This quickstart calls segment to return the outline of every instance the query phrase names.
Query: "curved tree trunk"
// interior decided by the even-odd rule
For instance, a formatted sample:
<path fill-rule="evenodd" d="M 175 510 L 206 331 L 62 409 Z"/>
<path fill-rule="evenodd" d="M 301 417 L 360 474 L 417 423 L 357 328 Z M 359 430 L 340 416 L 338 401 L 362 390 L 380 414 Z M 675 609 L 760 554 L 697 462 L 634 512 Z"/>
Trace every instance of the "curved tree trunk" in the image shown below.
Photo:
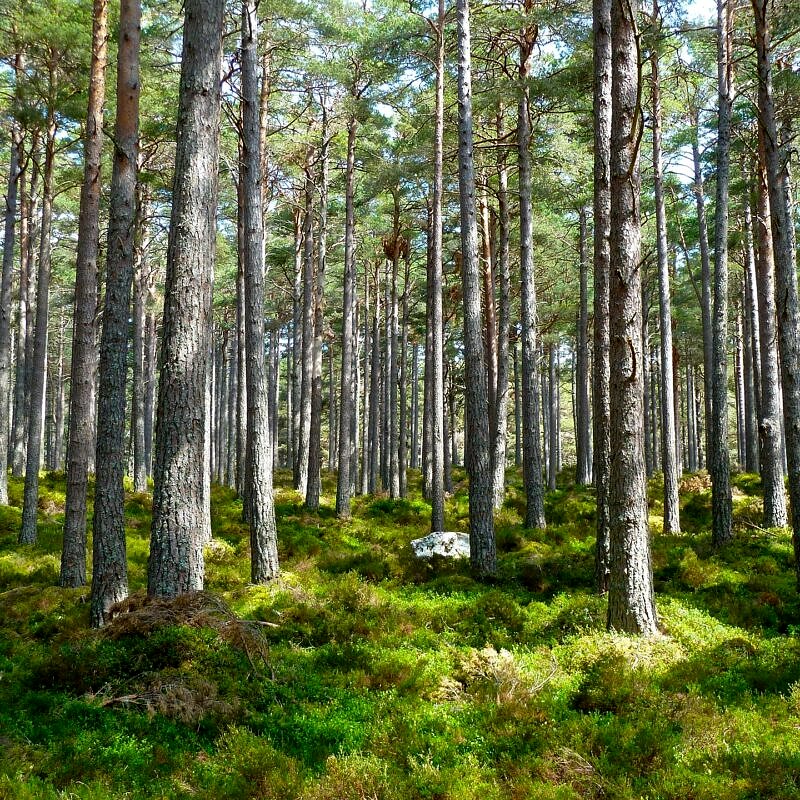
<path fill-rule="evenodd" d="M 611 459 L 609 480 L 610 558 L 608 629 L 647 635 L 657 634 L 657 619 L 652 582 L 643 440 L 643 353 L 641 333 L 641 297 L 639 192 L 640 188 L 637 129 L 640 124 L 638 45 L 632 6 L 622 0 L 612 0 L 612 119 L 611 134 L 610 323 L 610 435 Z"/>

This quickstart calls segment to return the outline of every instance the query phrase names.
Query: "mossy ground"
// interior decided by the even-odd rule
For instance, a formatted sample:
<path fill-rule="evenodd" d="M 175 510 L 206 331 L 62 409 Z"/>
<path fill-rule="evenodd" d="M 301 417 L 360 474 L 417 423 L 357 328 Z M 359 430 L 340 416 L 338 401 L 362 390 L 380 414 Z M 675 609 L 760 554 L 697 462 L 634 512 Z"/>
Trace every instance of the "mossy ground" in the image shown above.
<path fill-rule="evenodd" d="M 496 519 L 501 573 L 493 585 L 474 582 L 465 565 L 419 565 L 409 556 L 408 541 L 427 532 L 429 508 L 420 498 L 417 478 L 408 501 L 356 498 L 352 522 L 343 525 L 334 518 L 332 477 L 326 477 L 321 513 L 308 515 L 280 472 L 276 497 L 283 575 L 272 587 L 248 586 L 248 538 L 239 500 L 228 489 L 213 489 L 215 545 L 207 552 L 207 589 L 253 626 L 257 649 L 225 625 L 183 620 L 98 635 L 88 630 L 87 591 L 56 588 L 64 494 L 63 475 L 46 475 L 42 483 L 39 544 L 25 548 L 16 545 L 22 484 L 11 480 L 11 507 L 0 507 L 0 798 L 344 798 L 481 798 L 800 798 L 800 614 L 788 532 L 760 530 L 757 478 L 735 477 L 735 542 L 717 554 L 710 546 L 710 492 L 701 476 L 683 482 L 683 536 L 660 535 L 660 487 L 651 483 L 654 568 L 664 638 L 645 642 L 605 632 L 605 603 L 592 593 L 594 503 L 591 491 L 565 486 L 547 496 L 548 531 L 525 531 L 521 526 L 522 497 L 518 474 L 510 473 L 506 504 Z M 131 590 L 143 591 L 149 532 L 150 496 L 130 494 L 126 503 Z M 467 500 L 463 474 L 456 474 L 458 491 L 447 503 L 448 528 L 466 529 Z"/>

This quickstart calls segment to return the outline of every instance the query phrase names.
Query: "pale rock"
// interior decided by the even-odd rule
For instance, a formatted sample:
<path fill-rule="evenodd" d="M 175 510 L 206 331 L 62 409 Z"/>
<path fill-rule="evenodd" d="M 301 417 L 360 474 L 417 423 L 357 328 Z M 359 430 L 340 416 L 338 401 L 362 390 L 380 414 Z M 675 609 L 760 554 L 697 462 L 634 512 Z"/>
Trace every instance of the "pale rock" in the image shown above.
<path fill-rule="evenodd" d="M 470 554 L 470 542 L 468 533 L 437 531 L 426 536 L 412 541 L 411 546 L 415 556 L 422 559 L 426 559 L 436 556 L 448 558 L 468 558 Z"/>

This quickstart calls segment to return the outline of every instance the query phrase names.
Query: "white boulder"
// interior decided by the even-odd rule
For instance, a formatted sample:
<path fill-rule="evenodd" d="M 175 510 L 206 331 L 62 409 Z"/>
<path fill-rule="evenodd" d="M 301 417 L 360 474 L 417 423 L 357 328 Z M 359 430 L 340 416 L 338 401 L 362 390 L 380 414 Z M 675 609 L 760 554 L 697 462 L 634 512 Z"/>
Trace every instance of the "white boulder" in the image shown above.
<path fill-rule="evenodd" d="M 468 558 L 470 554 L 470 543 L 468 534 L 459 532 L 436 531 L 426 536 L 412 541 L 411 546 L 415 556 L 422 559 L 438 556 L 448 558 Z"/>

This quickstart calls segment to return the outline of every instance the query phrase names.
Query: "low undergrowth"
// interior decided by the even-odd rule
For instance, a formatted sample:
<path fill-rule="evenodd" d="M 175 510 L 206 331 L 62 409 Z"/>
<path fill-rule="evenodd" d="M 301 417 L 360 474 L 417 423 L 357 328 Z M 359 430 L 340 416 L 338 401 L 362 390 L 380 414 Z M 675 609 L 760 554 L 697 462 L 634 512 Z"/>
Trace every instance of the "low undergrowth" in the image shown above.
<path fill-rule="evenodd" d="M 131 598 L 107 630 L 89 631 L 87 591 L 56 588 L 64 496 L 63 475 L 43 478 L 39 544 L 26 548 L 16 545 L 22 484 L 11 479 L 11 507 L 0 507 L 0 798 L 243 798 L 492 800 L 496 798 L 800 798 L 800 606 L 794 586 L 792 547 L 787 531 L 761 529 L 757 478 L 735 477 L 735 541 L 719 553 L 710 545 L 710 490 L 702 475 L 682 482 L 682 536 L 661 535 L 659 485 L 651 484 L 654 572 L 664 636 L 649 642 L 605 632 L 605 604 L 592 590 L 594 511 L 593 492 L 562 483 L 547 498 L 548 530 L 523 530 L 520 476 L 510 471 L 506 504 L 496 517 L 500 572 L 494 584 L 476 583 L 464 563 L 420 564 L 410 556 L 408 541 L 426 533 L 429 511 L 412 476 L 410 499 L 355 498 L 352 521 L 340 523 L 333 512 L 334 482 L 326 476 L 321 513 L 309 515 L 280 472 L 276 502 L 283 573 L 271 587 L 249 586 L 248 537 L 239 499 L 229 489 L 213 488 L 214 543 L 207 551 L 207 592 L 170 603 L 150 602 L 144 595 L 151 497 L 127 495 Z M 448 529 L 466 529 L 467 499 L 463 475 L 447 509 Z"/>

